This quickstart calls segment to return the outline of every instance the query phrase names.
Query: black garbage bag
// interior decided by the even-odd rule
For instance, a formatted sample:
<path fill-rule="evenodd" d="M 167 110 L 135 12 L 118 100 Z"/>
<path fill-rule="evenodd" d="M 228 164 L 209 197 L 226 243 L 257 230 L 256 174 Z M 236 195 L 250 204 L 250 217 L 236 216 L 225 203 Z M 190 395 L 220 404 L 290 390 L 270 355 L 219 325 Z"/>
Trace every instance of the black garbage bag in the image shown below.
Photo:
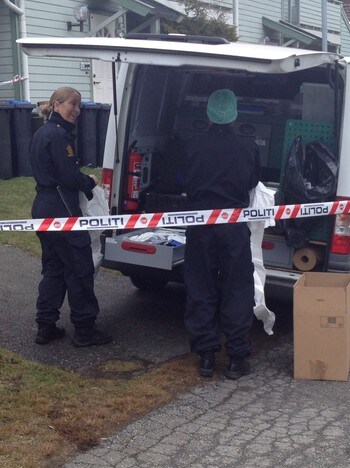
<path fill-rule="evenodd" d="M 283 185 L 283 191 L 280 195 L 281 203 L 286 204 L 298 203 L 302 200 L 306 200 L 306 189 L 304 181 L 303 170 L 305 159 L 305 150 L 300 136 L 295 139 L 287 157 L 284 174 Z"/>
<path fill-rule="evenodd" d="M 330 200 L 335 197 L 338 167 L 338 163 L 334 155 L 324 142 L 320 140 L 313 141 L 308 143 L 304 146 L 299 135 L 295 140 L 289 153 L 285 169 L 283 191 L 284 204 L 304 203 L 321 202 Z"/>
<path fill-rule="evenodd" d="M 315 140 L 304 145 L 300 136 L 295 139 L 289 153 L 286 163 L 283 188 L 283 194 L 280 194 L 280 200 L 282 204 L 313 203 L 328 201 L 333 199 L 336 192 L 336 188 L 338 168 L 338 163 L 336 158 L 332 152 L 322 140 Z M 283 220 L 277 223 L 278 229 L 284 232 L 288 244 L 296 248 L 301 248 L 307 245 L 308 239 L 308 228 L 313 223 L 311 219 L 301 219 Z"/>

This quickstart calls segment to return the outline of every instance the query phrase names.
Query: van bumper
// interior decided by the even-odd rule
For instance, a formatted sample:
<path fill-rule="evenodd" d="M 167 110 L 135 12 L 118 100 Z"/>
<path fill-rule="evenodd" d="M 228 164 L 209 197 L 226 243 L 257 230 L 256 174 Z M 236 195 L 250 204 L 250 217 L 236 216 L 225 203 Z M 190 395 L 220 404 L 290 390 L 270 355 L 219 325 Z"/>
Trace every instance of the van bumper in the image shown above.
<path fill-rule="evenodd" d="M 329 272 L 340 273 L 350 273 L 350 255 L 344 255 L 331 253 L 329 254 L 328 265 L 328 270 Z"/>
<path fill-rule="evenodd" d="M 302 273 L 287 271 L 278 270 L 267 268 L 266 269 L 265 295 L 270 298 L 277 299 L 286 300 L 288 301 L 293 299 L 293 287 L 297 280 L 301 277 Z"/>
<path fill-rule="evenodd" d="M 274 299 L 291 300 L 293 299 L 293 288 L 295 283 L 301 276 L 304 273 L 302 272 L 275 270 L 270 268 L 266 268 L 265 295 Z M 327 273 L 337 273 L 350 274 L 350 256 L 330 254 L 329 259 L 329 265 Z"/>

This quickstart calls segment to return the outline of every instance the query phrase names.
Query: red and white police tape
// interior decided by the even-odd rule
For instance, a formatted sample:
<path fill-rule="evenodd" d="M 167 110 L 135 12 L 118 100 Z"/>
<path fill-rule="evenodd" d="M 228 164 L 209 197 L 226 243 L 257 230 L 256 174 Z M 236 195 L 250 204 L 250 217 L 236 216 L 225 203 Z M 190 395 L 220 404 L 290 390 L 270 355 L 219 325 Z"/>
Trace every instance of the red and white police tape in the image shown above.
<path fill-rule="evenodd" d="M 350 199 L 332 202 L 284 205 L 265 207 L 256 207 L 174 212 L 129 214 L 109 216 L 83 217 L 53 218 L 14 220 L 0 220 L 0 231 L 48 231 L 52 232 L 65 231 L 78 231 L 123 229 L 156 228 L 165 228 L 246 222 L 314 217 L 341 214 L 350 214 Z"/>
<path fill-rule="evenodd" d="M 20 81 L 27 80 L 28 78 L 29 77 L 18 76 L 20 75 L 15 75 L 11 80 L 0 82 L 0 86 L 6 85 L 8 84 L 12 85 Z"/>

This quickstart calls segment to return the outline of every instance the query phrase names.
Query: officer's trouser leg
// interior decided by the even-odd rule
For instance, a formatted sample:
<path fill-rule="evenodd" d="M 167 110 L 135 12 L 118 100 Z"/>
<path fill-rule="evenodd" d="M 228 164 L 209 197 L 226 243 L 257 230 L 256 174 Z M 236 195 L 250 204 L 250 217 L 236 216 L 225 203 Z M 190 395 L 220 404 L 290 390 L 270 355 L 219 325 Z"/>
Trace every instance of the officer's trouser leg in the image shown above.
<path fill-rule="evenodd" d="M 58 246 L 59 254 L 65 266 L 65 271 L 64 273 L 68 299 L 71 311 L 71 321 L 76 326 L 92 326 L 96 319 L 99 309 L 98 302 L 94 292 L 94 268 L 91 249 L 90 245 L 85 245 L 81 246 L 71 242 L 67 242 Z"/>
<path fill-rule="evenodd" d="M 56 295 L 62 299 L 61 306 L 64 298 L 63 289 L 67 290 L 68 300 L 71 310 L 71 320 L 74 325 L 83 326 L 92 326 L 95 321 L 99 311 L 98 302 L 94 293 L 94 269 L 90 245 L 78 245 L 65 236 L 61 236 L 53 237 L 52 235 L 46 237 L 42 240 L 42 245 L 51 252 L 51 256 L 55 258 L 55 262 L 49 267 L 43 268 L 44 277 L 39 286 L 38 311 L 38 316 L 44 308 L 53 310 L 58 301 Z M 54 265 L 58 266 L 59 276 L 54 269 Z"/>
<path fill-rule="evenodd" d="M 189 335 L 191 351 L 198 353 L 210 349 L 219 350 L 221 345 L 218 330 L 217 314 L 219 302 L 217 282 L 218 269 L 217 269 L 215 241 L 212 226 L 206 226 L 202 227 L 192 227 L 187 230 L 186 237 L 185 263 L 184 267 L 185 283 L 187 297 L 185 317 L 185 325 Z"/>
<path fill-rule="evenodd" d="M 42 279 L 39 284 L 38 291 L 36 323 L 44 325 L 53 325 L 59 319 L 60 309 L 63 303 L 66 291 L 66 287 L 64 279 L 64 264 L 56 253 L 54 246 L 47 236 L 40 234 L 39 237 L 41 243 L 42 253 Z"/>
<path fill-rule="evenodd" d="M 237 357 L 245 356 L 249 354 L 251 350 L 251 343 L 248 336 L 253 322 L 254 294 L 254 279 L 253 275 L 254 269 L 251 256 L 250 239 L 250 232 L 246 224 L 235 224 L 237 225 L 224 226 L 219 235 L 218 243 L 220 244 L 220 265 L 219 284 L 221 301 L 220 308 L 220 317 L 221 327 L 226 336 L 227 340 L 226 345 L 228 354 Z"/>
<path fill-rule="evenodd" d="M 67 286 L 68 300 L 71 310 L 71 321 L 76 326 L 88 326 L 93 325 L 99 312 L 99 307 L 97 299 L 94 292 L 94 268 L 91 249 L 90 245 L 82 247 L 71 246 L 71 254 L 75 262 L 66 267 L 65 278 Z"/>

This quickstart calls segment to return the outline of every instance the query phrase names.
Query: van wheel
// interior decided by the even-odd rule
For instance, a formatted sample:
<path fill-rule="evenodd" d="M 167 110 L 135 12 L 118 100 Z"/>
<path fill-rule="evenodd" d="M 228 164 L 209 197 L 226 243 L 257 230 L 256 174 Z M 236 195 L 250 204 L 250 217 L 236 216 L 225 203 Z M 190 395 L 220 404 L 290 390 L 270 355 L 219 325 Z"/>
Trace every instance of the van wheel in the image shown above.
<path fill-rule="evenodd" d="M 156 292 L 165 288 L 168 282 L 167 280 L 157 279 L 150 279 L 142 277 L 135 276 L 131 276 L 130 279 L 133 285 L 141 290 L 148 292 Z"/>

